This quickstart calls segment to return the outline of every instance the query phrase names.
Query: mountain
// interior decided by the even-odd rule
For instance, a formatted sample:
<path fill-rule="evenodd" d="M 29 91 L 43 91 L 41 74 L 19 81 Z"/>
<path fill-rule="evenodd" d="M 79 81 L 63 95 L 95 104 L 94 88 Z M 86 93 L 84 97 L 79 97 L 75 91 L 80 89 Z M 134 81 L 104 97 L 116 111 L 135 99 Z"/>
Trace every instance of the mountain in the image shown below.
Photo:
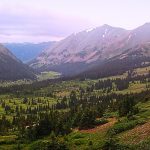
<path fill-rule="evenodd" d="M 138 45 L 123 52 L 123 53 L 112 58 L 100 63 L 98 63 L 94 66 L 82 72 L 77 75 L 73 76 L 76 78 L 84 79 L 89 78 L 93 78 L 93 79 L 106 77 L 111 76 L 120 75 L 126 72 L 127 71 L 131 70 L 131 71 L 136 68 L 140 68 L 150 66 L 150 43 L 148 43 L 146 44 Z"/>
<path fill-rule="evenodd" d="M 19 60 L 6 48 L 2 45 L 0 43 L 0 80 L 12 80 L 25 79 L 23 78 L 30 79 L 34 79 L 35 77 L 35 76 L 32 69 L 28 67 L 28 66 L 24 64 Z"/>
<path fill-rule="evenodd" d="M 116 56 L 120 55 L 127 50 L 136 46 L 139 45 L 150 42 L 150 23 L 147 23 L 133 30 L 126 30 L 121 28 L 113 27 L 108 25 L 104 25 L 93 29 L 87 30 L 74 34 L 71 35 L 65 39 L 59 42 L 58 42 L 48 49 L 47 49 L 40 54 L 37 58 L 30 62 L 30 66 L 39 70 L 52 70 L 61 72 L 63 74 L 72 74 L 82 72 L 95 65 L 106 61 Z"/>
<path fill-rule="evenodd" d="M 33 43 L 4 43 L 4 46 L 10 50 L 14 55 L 22 61 L 26 63 L 27 62 L 37 57 L 39 53 L 40 54 L 42 51 L 43 50 L 44 50 L 48 48 L 53 44 L 56 42 L 44 42 L 42 43 L 35 44 Z"/>

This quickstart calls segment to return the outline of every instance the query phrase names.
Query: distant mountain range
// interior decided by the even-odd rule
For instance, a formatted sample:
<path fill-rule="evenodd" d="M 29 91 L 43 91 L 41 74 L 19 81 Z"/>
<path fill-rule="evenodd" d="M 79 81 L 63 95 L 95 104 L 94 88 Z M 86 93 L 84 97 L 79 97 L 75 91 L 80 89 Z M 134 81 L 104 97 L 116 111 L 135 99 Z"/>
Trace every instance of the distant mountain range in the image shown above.
<path fill-rule="evenodd" d="M 149 45 L 150 41 L 150 23 L 147 23 L 137 28 L 132 30 L 126 30 L 121 28 L 109 26 L 110 25 L 104 25 L 93 29 L 87 30 L 71 35 L 65 39 L 58 42 L 51 46 L 50 48 L 46 49 L 41 53 L 33 60 L 29 63 L 31 67 L 40 71 L 47 70 L 52 70 L 60 72 L 65 75 L 70 75 L 77 74 L 95 66 L 103 63 L 113 59 L 124 59 L 134 52 L 135 56 L 134 57 L 141 55 L 141 56 L 150 57 L 150 49 Z M 136 54 L 138 50 L 138 55 Z"/>
<path fill-rule="evenodd" d="M 4 43 L 3 45 L 11 51 L 17 58 L 26 63 L 26 62 L 30 61 L 35 58 L 44 50 L 48 48 L 54 44 L 56 42 L 44 42 L 42 43 L 35 44 L 33 43 Z"/>
<path fill-rule="evenodd" d="M 28 66 L 24 64 L 18 59 L 6 48 L 2 45 L 0 43 L 0 80 L 10 80 L 27 79 L 35 79 L 36 76 L 35 75 L 33 69 L 29 68 Z"/>
<path fill-rule="evenodd" d="M 108 25 L 104 25 L 93 29 L 87 30 L 71 35 L 63 40 L 56 42 L 49 42 L 36 44 L 26 43 L 21 44 L 15 43 L 7 44 L 9 43 L 4 44 L 7 48 L 0 44 L 0 80 L 6 80 L 31 79 L 36 79 L 35 72 L 48 71 L 56 71 L 60 73 L 65 76 L 74 76 L 84 78 L 96 78 L 103 77 L 107 75 L 111 75 L 120 74 L 128 70 L 145 65 L 150 65 L 150 23 L 147 23 L 137 28 L 132 30 L 126 30 L 121 28 L 113 27 Z M 29 61 L 27 65 L 23 64 L 19 59 L 25 62 Z M 8 47 L 11 51 L 7 50 Z"/>

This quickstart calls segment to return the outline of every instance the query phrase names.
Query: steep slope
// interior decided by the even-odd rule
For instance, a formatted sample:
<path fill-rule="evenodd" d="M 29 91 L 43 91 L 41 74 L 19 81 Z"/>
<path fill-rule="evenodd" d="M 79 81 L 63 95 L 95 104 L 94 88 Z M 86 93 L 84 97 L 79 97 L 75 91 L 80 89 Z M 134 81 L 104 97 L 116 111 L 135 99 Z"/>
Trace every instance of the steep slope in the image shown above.
<path fill-rule="evenodd" d="M 14 55 L 22 61 L 26 63 L 26 62 L 30 61 L 38 56 L 43 50 L 48 49 L 51 45 L 55 43 L 56 42 L 45 42 L 41 43 L 36 43 L 38 44 L 30 43 L 4 43 L 4 46 L 10 50 Z"/>
<path fill-rule="evenodd" d="M 25 79 L 23 78 L 30 79 L 34 79 L 35 77 L 35 76 L 32 69 L 30 68 L 26 65 L 25 65 L 19 60 L 7 49 L 2 45 L 0 45 L 0 80 L 10 80 Z"/>
<path fill-rule="evenodd" d="M 107 57 L 112 46 L 116 47 L 118 46 L 114 44 L 115 42 L 113 41 L 118 41 L 122 39 L 122 38 L 129 32 L 125 30 L 120 28 L 115 28 L 108 25 L 104 25 L 102 26 L 94 29 L 88 30 L 83 31 L 76 34 L 73 34 L 61 41 L 52 46 L 51 48 L 46 50 L 42 53 L 34 60 L 31 62 L 31 66 L 35 68 L 59 68 L 59 64 L 61 69 L 63 63 L 63 65 L 71 66 L 75 64 L 76 63 L 85 66 L 85 65 L 95 61 L 99 60 L 103 60 Z M 112 53 L 109 57 L 111 57 Z"/>
<path fill-rule="evenodd" d="M 93 29 L 84 31 L 74 34 L 73 34 L 65 39 L 55 44 L 50 48 L 44 51 L 35 59 L 30 63 L 30 66 L 37 69 L 42 70 L 53 70 L 62 72 L 64 74 L 71 74 L 78 73 L 85 70 L 90 67 L 100 62 L 103 62 L 118 55 L 120 55 L 126 50 L 141 44 L 148 43 L 150 40 L 150 24 L 148 23 L 147 23 L 131 31 L 120 28 L 112 27 L 108 25 L 104 25 L 100 27 Z"/>
<path fill-rule="evenodd" d="M 146 42 L 142 44 L 139 44 L 126 50 L 121 54 L 114 57 L 113 59 L 123 59 L 128 57 L 132 57 L 134 60 L 134 58 L 145 57 L 150 57 L 150 42 Z"/>
<path fill-rule="evenodd" d="M 95 66 L 90 68 L 83 72 L 77 75 L 76 77 L 85 79 L 86 78 L 99 78 L 103 77 L 112 76 L 125 73 L 126 71 L 131 70 L 132 70 L 139 67 L 150 66 L 150 43 L 147 43 L 143 44 L 137 45 L 124 51 L 123 53 L 109 59 L 101 63 L 96 64 Z"/>

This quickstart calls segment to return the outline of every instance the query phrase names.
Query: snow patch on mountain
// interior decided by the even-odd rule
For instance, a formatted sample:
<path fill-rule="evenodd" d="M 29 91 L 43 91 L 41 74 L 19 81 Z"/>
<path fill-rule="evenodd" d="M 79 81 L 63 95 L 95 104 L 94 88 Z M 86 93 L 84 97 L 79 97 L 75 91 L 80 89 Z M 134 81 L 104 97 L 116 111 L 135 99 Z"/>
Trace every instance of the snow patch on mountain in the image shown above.
<path fill-rule="evenodd" d="M 87 29 L 86 32 L 90 32 L 94 30 L 96 28 L 89 28 L 91 29 Z"/>
<path fill-rule="evenodd" d="M 89 63 L 97 61 L 97 60 L 102 61 L 113 57 L 121 54 L 126 50 L 135 46 L 142 43 L 149 42 L 150 40 L 150 25 L 142 26 L 136 29 L 132 30 L 127 30 L 120 28 L 113 27 L 108 25 L 104 25 L 102 26 L 85 30 L 76 34 L 71 35 L 65 39 L 55 44 L 50 48 L 46 50 L 41 54 L 32 62 L 31 66 L 33 66 L 33 68 L 36 63 L 39 64 L 50 65 L 60 65 L 66 63 L 79 63 L 77 62 Z"/>

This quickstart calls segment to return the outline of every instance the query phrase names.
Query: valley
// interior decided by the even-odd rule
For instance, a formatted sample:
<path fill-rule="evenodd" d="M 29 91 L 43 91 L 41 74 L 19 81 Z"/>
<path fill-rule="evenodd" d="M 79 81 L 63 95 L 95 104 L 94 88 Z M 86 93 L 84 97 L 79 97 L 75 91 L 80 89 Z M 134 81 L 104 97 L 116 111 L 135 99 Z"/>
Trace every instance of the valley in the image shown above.
<path fill-rule="evenodd" d="M 90 149 L 108 149 L 114 147 L 114 149 L 131 150 L 144 148 L 150 146 L 149 124 L 150 118 L 150 75 L 149 73 L 150 69 L 148 65 L 147 67 L 137 68 L 133 70 L 129 70 L 120 75 L 113 76 L 96 79 L 88 79 L 84 80 L 78 79 L 68 80 L 61 80 L 56 78 L 52 80 L 44 80 L 23 85 L 22 84 L 18 84 L 3 86 L 0 87 L 0 113 L 1 117 L 0 126 L 0 149 L 4 150 L 8 149 L 12 150 L 17 149 L 29 150 L 40 149 L 48 149 L 52 147 L 55 149 L 83 150 Z"/>
<path fill-rule="evenodd" d="M 29 61 L 30 61 L 36 57 L 37 57 L 39 53 L 40 53 L 45 49 L 46 49 L 52 45 L 52 44 L 56 42 L 44 42 L 42 43 L 36 43 L 38 44 L 32 43 L 4 43 L 3 45 L 11 51 L 17 58 L 26 63 Z"/>
<path fill-rule="evenodd" d="M 0 18 L 1 22 L 0 27 L 0 48 L 0 150 L 150 150 L 150 22 L 144 23 L 148 19 L 149 7 L 150 3 L 133 2 L 125 1 L 111 1 L 107 2 L 102 0 L 85 1 L 69 1 L 65 0 L 61 1 L 36 0 L 24 1 L 15 0 L 9 1 L 5 0 L 0 2 Z M 141 17 L 141 21 L 137 20 Z M 111 24 L 110 26 L 106 22 Z"/>
<path fill-rule="evenodd" d="M 123 65 L 122 68 L 125 68 L 126 62 L 133 65 L 136 65 L 136 63 L 141 63 L 146 60 L 149 59 L 150 55 L 149 51 L 150 45 L 149 41 L 150 37 L 150 23 L 146 23 L 132 30 L 128 30 L 121 28 L 112 26 L 105 24 L 99 27 L 94 28 L 91 30 L 86 30 L 79 32 L 75 34 L 72 34 L 64 39 L 54 44 L 40 53 L 36 58 L 29 62 L 29 66 L 40 71 L 51 70 L 62 73 L 64 75 L 68 76 L 77 75 L 81 73 L 89 71 L 89 72 L 93 72 L 93 69 L 98 68 L 100 71 L 103 63 L 108 69 L 107 63 L 110 66 L 111 61 L 113 61 L 113 64 L 118 62 Z M 118 68 L 118 66 L 115 67 Z M 132 67 L 134 66 L 129 66 Z"/>

